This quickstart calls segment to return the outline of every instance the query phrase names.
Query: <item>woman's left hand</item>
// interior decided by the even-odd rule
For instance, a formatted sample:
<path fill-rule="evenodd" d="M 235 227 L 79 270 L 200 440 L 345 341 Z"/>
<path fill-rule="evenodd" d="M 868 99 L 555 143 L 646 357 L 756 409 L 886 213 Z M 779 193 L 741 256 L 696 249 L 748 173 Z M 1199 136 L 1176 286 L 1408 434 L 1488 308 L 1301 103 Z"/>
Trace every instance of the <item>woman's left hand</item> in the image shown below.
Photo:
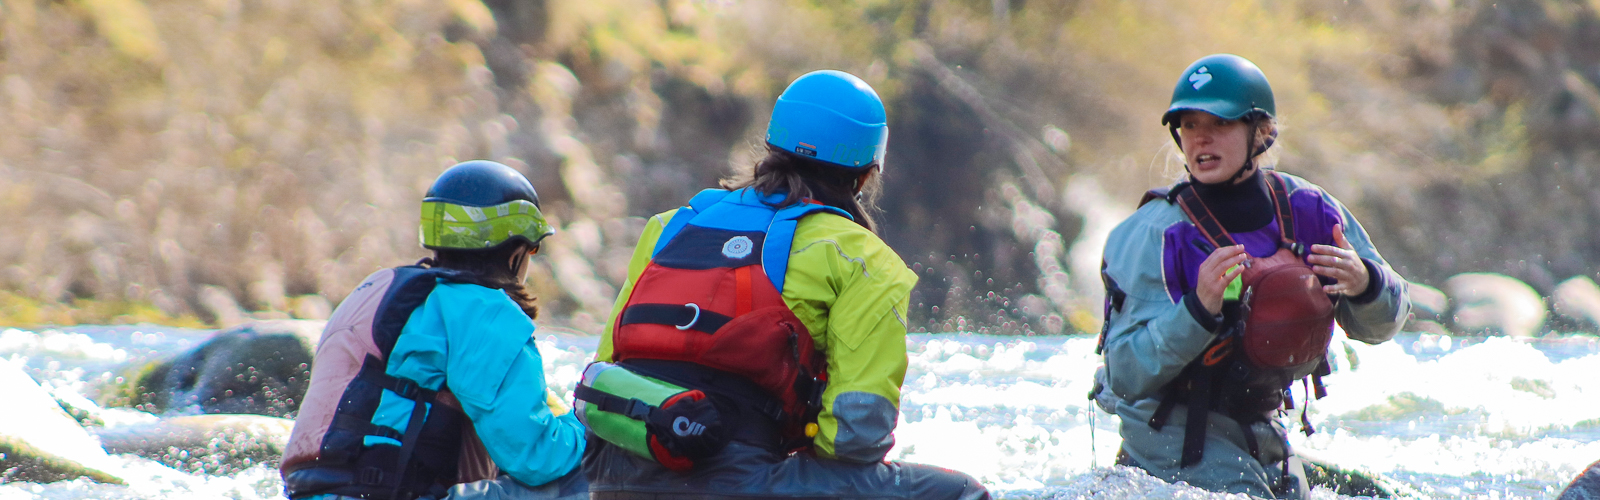
<path fill-rule="evenodd" d="M 1324 292 L 1330 294 L 1341 294 L 1347 296 L 1358 296 L 1366 291 L 1370 283 L 1370 278 L 1366 265 L 1355 251 L 1345 236 L 1342 225 L 1336 224 L 1333 228 L 1334 243 L 1338 246 L 1322 245 L 1313 245 L 1311 249 L 1314 255 L 1309 256 L 1308 261 L 1313 265 L 1313 270 L 1316 274 L 1336 280 L 1335 284 L 1323 286 Z"/>

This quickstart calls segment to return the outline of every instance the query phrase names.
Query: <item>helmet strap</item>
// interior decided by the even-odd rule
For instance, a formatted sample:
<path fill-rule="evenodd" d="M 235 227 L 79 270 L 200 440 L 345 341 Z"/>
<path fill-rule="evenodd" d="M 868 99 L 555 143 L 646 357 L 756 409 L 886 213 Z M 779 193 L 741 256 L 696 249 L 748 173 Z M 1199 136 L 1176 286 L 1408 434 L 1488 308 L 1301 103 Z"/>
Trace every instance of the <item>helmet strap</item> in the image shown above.
<path fill-rule="evenodd" d="M 1246 177 L 1256 168 L 1256 161 L 1255 157 L 1259 152 L 1255 145 L 1255 136 L 1259 127 L 1257 118 L 1248 119 L 1249 129 L 1247 136 L 1247 153 L 1245 162 L 1239 170 L 1231 177 L 1226 182 L 1226 184 L 1233 184 Z"/>

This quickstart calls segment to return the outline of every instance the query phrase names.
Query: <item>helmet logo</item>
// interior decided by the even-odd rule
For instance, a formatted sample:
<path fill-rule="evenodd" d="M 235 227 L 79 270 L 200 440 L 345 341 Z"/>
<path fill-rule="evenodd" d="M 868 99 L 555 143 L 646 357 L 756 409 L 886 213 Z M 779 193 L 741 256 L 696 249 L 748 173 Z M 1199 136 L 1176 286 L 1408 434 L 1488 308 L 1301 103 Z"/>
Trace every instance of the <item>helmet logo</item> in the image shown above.
<path fill-rule="evenodd" d="M 817 157 L 818 154 L 814 146 L 801 142 L 794 148 L 796 153 L 810 157 Z"/>
<path fill-rule="evenodd" d="M 1188 77 L 1188 81 L 1192 83 L 1192 87 L 1197 90 L 1209 83 L 1213 78 L 1207 67 L 1202 66 Z"/>
<path fill-rule="evenodd" d="M 722 254 L 727 257 L 733 259 L 741 259 L 751 254 L 753 249 L 753 243 L 750 238 L 740 235 L 730 239 L 722 246 Z"/>

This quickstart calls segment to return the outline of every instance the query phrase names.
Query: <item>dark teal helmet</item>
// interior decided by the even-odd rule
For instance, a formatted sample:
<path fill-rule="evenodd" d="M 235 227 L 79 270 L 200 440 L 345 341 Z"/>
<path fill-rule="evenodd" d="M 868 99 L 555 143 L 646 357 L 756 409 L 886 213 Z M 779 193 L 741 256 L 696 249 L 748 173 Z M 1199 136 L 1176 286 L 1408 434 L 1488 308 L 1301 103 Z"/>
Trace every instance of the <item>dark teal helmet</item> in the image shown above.
<path fill-rule="evenodd" d="M 1204 111 L 1223 118 L 1232 120 L 1261 115 L 1269 117 L 1275 116 L 1275 102 L 1272 90 L 1264 74 L 1255 64 L 1240 56 L 1229 54 L 1215 54 L 1201 58 L 1190 65 L 1184 72 L 1173 92 L 1169 108 L 1162 118 L 1162 124 L 1174 126 L 1179 113 L 1193 110 Z"/>

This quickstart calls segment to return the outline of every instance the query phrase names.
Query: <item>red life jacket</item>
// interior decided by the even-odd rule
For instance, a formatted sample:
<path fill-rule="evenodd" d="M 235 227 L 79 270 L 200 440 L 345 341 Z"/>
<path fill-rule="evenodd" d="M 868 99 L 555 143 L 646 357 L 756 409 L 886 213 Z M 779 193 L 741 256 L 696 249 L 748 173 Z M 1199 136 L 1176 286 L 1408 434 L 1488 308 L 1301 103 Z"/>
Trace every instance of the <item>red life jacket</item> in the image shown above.
<path fill-rule="evenodd" d="M 776 401 L 761 412 L 778 421 L 785 439 L 803 439 L 806 421 L 814 417 L 822 389 L 824 358 L 816 349 L 809 331 L 782 300 L 781 292 L 797 220 L 818 211 L 850 216 L 838 208 L 812 203 L 800 203 L 779 209 L 765 204 L 782 200 L 781 196 L 761 196 L 751 189 L 735 191 L 705 190 L 675 214 L 656 243 L 652 259 L 638 279 L 615 324 L 612 341 L 615 361 L 626 366 L 630 361 L 652 360 L 690 363 L 748 380 Z M 715 393 L 718 387 L 692 387 Z"/>
<path fill-rule="evenodd" d="M 326 326 L 314 356 L 310 386 L 300 408 L 280 466 L 287 496 L 295 499 L 324 493 L 364 498 L 409 499 L 424 494 L 440 495 L 453 484 L 492 478 L 499 472 L 449 390 L 435 392 L 418 386 L 414 381 L 385 374 L 388 357 L 412 312 L 426 300 L 440 278 L 449 278 L 451 270 L 406 266 L 374 272 L 338 306 Z M 371 423 L 380 400 L 386 391 L 415 402 L 406 432 Z M 400 445 L 384 442 L 367 443 L 369 435 L 400 441 Z"/>

